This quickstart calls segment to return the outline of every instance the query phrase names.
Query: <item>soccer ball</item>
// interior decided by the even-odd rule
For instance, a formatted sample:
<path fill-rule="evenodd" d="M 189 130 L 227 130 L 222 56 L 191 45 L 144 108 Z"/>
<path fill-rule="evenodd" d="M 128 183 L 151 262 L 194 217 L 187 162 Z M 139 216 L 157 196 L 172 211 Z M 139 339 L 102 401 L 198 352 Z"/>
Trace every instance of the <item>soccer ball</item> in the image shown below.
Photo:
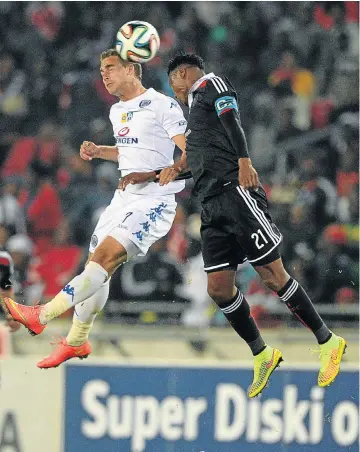
<path fill-rule="evenodd" d="M 150 61 L 156 54 L 160 46 L 160 39 L 157 30 L 149 23 L 142 21 L 130 21 L 123 25 L 119 30 L 117 34 L 116 45 L 116 49 L 122 59 L 129 62 L 144 63 Z"/>

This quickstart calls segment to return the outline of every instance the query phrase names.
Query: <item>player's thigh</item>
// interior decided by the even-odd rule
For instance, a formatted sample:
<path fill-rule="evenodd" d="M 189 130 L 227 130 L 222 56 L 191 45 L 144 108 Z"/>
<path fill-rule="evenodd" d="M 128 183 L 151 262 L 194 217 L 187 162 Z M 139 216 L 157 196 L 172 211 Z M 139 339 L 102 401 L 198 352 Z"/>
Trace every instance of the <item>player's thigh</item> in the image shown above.
<path fill-rule="evenodd" d="M 136 255 L 139 250 L 123 235 L 120 241 L 117 237 L 113 237 L 111 234 L 114 229 L 123 225 L 131 214 L 128 197 L 125 196 L 117 189 L 109 206 L 101 214 L 90 241 L 88 262 L 90 260 L 98 263 L 106 269 L 110 275 L 123 263 L 128 259 L 129 255 Z"/>
<path fill-rule="evenodd" d="M 282 240 L 282 236 L 277 227 L 273 222 L 268 211 L 267 201 L 265 193 L 261 187 L 258 191 L 250 190 L 246 190 L 239 186 L 231 194 L 233 203 L 232 224 L 230 228 L 237 235 L 237 239 L 245 251 L 248 261 L 254 266 L 266 264 L 280 258 L 278 248 Z"/>
<path fill-rule="evenodd" d="M 126 209 L 126 204 L 123 203 L 121 195 L 119 194 L 119 190 L 116 190 L 113 198 L 111 202 L 101 214 L 96 225 L 90 241 L 89 250 L 89 254 L 94 254 L 96 249 L 109 234 L 112 229 L 120 222 L 122 216 L 123 218 L 127 211 L 124 212 L 124 208 Z"/>
<path fill-rule="evenodd" d="M 152 244 L 166 235 L 170 230 L 175 218 L 177 204 L 173 195 L 158 198 L 138 195 L 127 208 L 128 211 L 122 220 L 110 231 L 109 235 L 124 245 L 128 253 L 128 259 L 131 259 L 134 255 L 145 256 Z"/>
<path fill-rule="evenodd" d="M 204 269 L 208 274 L 227 269 L 232 269 L 236 268 L 238 264 L 242 262 L 245 258 L 242 248 L 236 242 L 236 238 L 233 234 L 229 234 L 218 226 L 218 224 L 206 223 L 202 220 L 201 232 L 202 250 L 204 265 Z"/>

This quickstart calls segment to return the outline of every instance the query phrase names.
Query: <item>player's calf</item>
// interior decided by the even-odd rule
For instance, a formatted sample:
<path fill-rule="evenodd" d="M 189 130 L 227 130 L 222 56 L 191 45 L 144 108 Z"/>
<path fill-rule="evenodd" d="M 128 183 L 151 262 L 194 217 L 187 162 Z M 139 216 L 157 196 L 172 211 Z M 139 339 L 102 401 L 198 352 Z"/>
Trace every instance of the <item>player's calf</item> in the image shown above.
<path fill-rule="evenodd" d="M 234 286 L 235 270 L 226 270 L 208 274 L 208 293 L 220 308 L 232 327 L 237 333 L 248 345 L 254 357 L 254 377 L 248 393 L 249 397 L 254 397 L 262 392 L 266 385 L 272 373 L 282 360 L 282 355 L 280 351 L 271 347 L 266 345 L 256 324 L 251 314 L 249 305 L 243 294 Z"/>
<path fill-rule="evenodd" d="M 340 337 L 331 332 L 318 313 L 303 287 L 285 271 L 280 258 L 279 260 L 264 266 L 255 268 L 268 286 L 277 292 L 279 297 L 299 321 L 313 332 L 320 346 L 320 358 L 321 366 L 318 378 L 318 382 L 319 386 L 326 386 L 333 382 L 340 370 L 340 366 L 341 360 L 346 348 L 346 341 Z"/>

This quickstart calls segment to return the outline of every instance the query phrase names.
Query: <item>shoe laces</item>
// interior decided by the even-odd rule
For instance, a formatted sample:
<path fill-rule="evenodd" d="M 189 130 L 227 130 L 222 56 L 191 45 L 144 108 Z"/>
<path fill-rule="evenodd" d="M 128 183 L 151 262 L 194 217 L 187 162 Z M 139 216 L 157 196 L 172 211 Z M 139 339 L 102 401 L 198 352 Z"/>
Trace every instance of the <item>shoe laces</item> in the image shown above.
<path fill-rule="evenodd" d="M 318 356 L 321 360 L 325 358 L 327 359 L 331 357 L 333 350 L 334 349 L 320 349 L 322 348 L 314 350 L 312 349 L 310 350 L 313 355 L 318 355 Z"/>

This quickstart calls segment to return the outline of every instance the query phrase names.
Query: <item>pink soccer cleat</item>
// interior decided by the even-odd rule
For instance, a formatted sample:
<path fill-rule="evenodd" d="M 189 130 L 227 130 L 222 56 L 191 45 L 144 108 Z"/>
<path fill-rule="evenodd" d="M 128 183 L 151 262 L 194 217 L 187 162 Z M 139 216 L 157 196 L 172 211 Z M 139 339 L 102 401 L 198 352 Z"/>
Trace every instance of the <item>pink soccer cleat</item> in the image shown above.
<path fill-rule="evenodd" d="M 70 359 L 75 358 L 83 359 L 87 358 L 92 351 L 91 345 L 89 341 L 87 341 L 83 344 L 79 346 L 72 346 L 68 344 L 65 338 L 62 338 L 55 350 L 47 357 L 40 361 L 36 366 L 42 369 L 51 368 L 55 368 L 64 362 Z"/>
<path fill-rule="evenodd" d="M 24 325 L 29 331 L 33 335 L 37 335 L 41 333 L 46 328 L 46 324 L 42 324 L 39 317 L 40 313 L 43 308 L 41 305 L 29 306 L 17 303 L 10 298 L 6 297 L 3 300 L 5 307 L 12 318 L 16 321 Z"/>

